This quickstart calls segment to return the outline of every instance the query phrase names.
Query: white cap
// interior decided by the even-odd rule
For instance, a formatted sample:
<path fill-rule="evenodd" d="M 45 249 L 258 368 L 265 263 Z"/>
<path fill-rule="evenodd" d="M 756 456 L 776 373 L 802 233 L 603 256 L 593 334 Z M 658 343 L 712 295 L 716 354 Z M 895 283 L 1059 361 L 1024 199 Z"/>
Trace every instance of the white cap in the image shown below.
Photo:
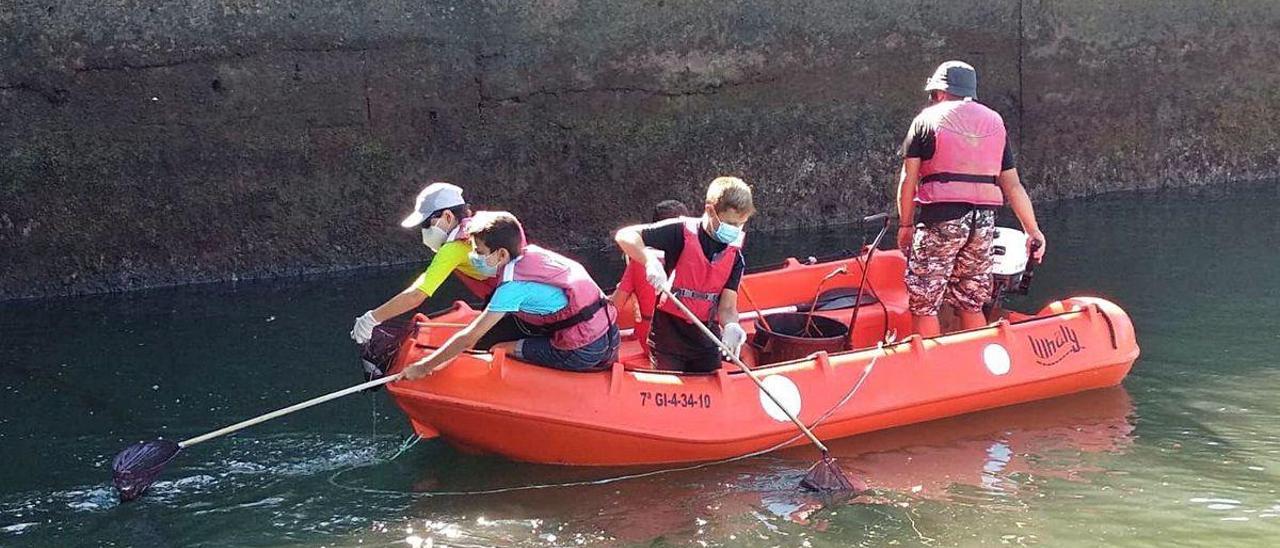
<path fill-rule="evenodd" d="M 416 199 L 415 210 L 401 222 L 401 227 L 410 228 L 420 225 L 428 216 L 437 211 L 465 204 L 462 194 L 462 189 L 455 185 L 442 182 L 435 182 L 430 184 L 419 193 Z"/>

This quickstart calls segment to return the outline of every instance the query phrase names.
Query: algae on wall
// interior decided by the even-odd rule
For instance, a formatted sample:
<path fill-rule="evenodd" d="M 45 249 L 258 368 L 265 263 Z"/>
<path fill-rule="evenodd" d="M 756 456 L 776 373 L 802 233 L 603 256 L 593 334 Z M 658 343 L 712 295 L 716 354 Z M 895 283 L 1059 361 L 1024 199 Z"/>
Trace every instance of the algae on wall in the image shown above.
<path fill-rule="evenodd" d="M 645 218 L 653 202 L 669 197 L 696 204 L 708 179 L 723 172 L 742 176 L 756 187 L 761 213 L 753 229 L 842 222 L 890 205 L 901 135 L 924 99 L 922 83 L 937 62 L 965 58 L 980 70 L 980 99 L 1006 116 L 1026 185 L 1038 201 L 1127 188 L 1212 183 L 1277 175 L 1275 59 L 1279 16 L 1269 1 L 1210 2 L 990 1 L 928 2 L 812 0 L 695 3 L 679 1 L 387 1 L 184 0 L 165 3 L 31 3 L 0 9 L 0 298 L 88 292 L 192 281 L 295 273 L 421 258 L 417 236 L 396 226 L 422 183 L 443 178 L 461 185 L 478 206 L 509 209 L 524 219 L 534 240 L 566 245 L 599 244 L 614 227 Z"/>

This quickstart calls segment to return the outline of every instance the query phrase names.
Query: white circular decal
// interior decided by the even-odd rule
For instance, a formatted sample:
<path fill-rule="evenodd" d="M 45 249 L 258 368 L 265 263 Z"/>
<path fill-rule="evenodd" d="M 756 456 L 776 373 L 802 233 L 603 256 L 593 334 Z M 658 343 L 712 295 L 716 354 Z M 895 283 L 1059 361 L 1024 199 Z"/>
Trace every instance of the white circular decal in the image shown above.
<path fill-rule="evenodd" d="M 763 379 L 761 383 L 793 416 L 798 417 L 802 406 L 802 401 L 800 393 L 796 385 L 789 379 L 780 375 L 773 375 Z M 760 403 L 768 415 L 775 420 L 786 423 L 790 420 L 784 412 L 764 391 L 760 391 L 759 396 Z"/>
<path fill-rule="evenodd" d="M 986 367 L 993 375 L 1003 375 L 1008 373 L 1010 369 L 1011 361 L 1010 355 L 1005 348 L 998 344 L 993 343 L 986 346 L 983 351 L 983 360 Z"/>

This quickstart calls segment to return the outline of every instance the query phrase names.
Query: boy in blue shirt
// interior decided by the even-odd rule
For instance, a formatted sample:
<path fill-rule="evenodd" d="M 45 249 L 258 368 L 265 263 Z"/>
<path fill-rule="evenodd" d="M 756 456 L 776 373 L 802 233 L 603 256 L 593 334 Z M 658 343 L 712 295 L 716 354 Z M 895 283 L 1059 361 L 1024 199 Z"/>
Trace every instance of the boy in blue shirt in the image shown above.
<path fill-rule="evenodd" d="M 608 368 L 616 358 L 620 338 L 616 322 L 617 312 L 582 265 L 555 252 L 524 243 L 522 230 L 517 219 L 508 212 L 480 212 L 472 220 L 470 231 L 473 250 L 468 258 L 473 268 L 486 277 L 499 277 L 498 285 L 484 311 L 437 350 L 404 369 L 405 377 L 411 379 L 422 377 L 468 349 L 508 317 L 518 329 L 508 341 L 495 344 L 494 349 L 503 349 L 517 359 L 544 366 L 573 371 L 594 371 Z"/>

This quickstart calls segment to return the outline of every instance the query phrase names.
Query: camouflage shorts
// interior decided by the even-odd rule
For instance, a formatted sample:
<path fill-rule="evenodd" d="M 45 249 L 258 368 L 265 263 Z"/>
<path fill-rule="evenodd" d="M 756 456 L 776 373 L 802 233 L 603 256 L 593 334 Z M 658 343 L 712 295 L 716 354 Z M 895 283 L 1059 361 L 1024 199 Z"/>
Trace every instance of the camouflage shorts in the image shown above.
<path fill-rule="evenodd" d="M 980 311 L 991 294 L 991 249 L 994 232 L 995 211 L 991 209 L 973 210 L 958 219 L 919 226 L 915 232 L 906 275 L 906 284 L 909 292 L 911 313 L 915 315 L 936 315 L 943 301 L 962 311 Z"/>

